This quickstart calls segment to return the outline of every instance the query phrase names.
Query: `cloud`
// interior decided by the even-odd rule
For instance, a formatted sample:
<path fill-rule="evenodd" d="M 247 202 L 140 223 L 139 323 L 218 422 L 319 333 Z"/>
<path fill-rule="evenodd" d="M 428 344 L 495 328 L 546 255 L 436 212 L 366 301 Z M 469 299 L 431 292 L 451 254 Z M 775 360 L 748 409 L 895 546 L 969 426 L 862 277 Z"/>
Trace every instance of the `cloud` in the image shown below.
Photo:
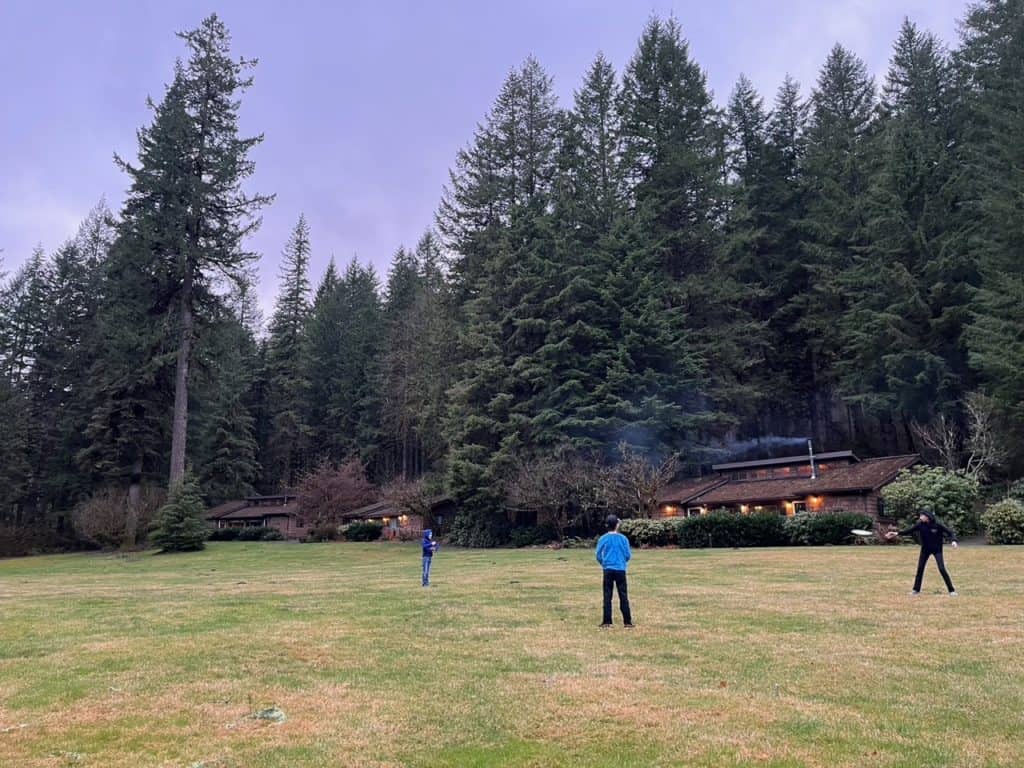
<path fill-rule="evenodd" d="M 18 266 L 28 258 L 34 248 L 40 244 L 50 252 L 74 235 L 91 206 L 42 188 L 39 184 L 27 177 L 5 185 L 0 195 L 0 242 L 5 268 L 9 270 Z"/>

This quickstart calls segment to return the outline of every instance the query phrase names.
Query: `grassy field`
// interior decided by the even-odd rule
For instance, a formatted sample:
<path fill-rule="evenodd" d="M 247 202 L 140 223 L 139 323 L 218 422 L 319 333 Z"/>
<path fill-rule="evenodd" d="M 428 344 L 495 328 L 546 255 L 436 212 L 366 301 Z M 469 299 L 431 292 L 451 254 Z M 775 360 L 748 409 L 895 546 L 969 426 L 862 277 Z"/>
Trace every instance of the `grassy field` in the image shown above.
<path fill-rule="evenodd" d="M 589 550 L 442 551 L 434 562 L 434 588 L 419 588 L 418 549 L 413 545 L 226 543 L 192 555 L 76 555 L 0 561 L 0 767 L 53 766 L 255 768 L 278 766 L 908 766 L 1024 766 L 1024 549 L 967 547 L 946 558 L 962 597 L 946 598 L 933 565 L 926 576 L 924 596 L 907 596 L 917 551 L 908 547 L 719 551 L 644 550 L 635 554 L 630 578 L 637 629 L 600 630 L 600 574 Z M 256 720 L 251 713 L 274 705 L 286 714 L 283 724 Z"/>

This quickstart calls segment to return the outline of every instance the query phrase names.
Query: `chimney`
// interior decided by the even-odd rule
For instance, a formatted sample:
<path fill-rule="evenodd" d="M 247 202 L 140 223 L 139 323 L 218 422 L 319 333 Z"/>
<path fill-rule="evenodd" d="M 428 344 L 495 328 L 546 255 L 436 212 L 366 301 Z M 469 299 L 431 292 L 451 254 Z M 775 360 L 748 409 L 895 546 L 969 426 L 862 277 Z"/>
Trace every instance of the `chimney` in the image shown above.
<path fill-rule="evenodd" d="M 816 480 L 817 478 L 813 447 L 812 439 L 808 439 L 808 446 L 810 462 L 811 474 L 811 479 Z"/>

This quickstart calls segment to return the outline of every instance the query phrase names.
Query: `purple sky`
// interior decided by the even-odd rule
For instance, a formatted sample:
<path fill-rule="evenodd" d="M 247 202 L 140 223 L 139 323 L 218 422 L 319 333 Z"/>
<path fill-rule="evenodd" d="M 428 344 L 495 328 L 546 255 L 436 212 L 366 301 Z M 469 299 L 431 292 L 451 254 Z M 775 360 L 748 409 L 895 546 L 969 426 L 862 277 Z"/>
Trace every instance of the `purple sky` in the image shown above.
<path fill-rule="evenodd" d="M 149 122 L 145 96 L 160 99 L 182 45 L 172 32 L 193 27 L 208 13 L 216 10 L 233 32 L 235 54 L 260 58 L 255 85 L 243 101 L 242 128 L 267 135 L 255 152 L 256 172 L 252 189 L 278 194 L 251 246 L 262 254 L 260 295 L 266 312 L 273 305 L 279 253 L 301 211 L 312 227 L 314 284 L 332 253 L 342 263 L 354 257 L 373 263 L 382 275 L 399 244 L 412 245 L 431 223 L 450 164 L 490 105 L 508 70 L 533 53 L 548 70 L 565 105 L 598 49 L 622 70 L 650 13 L 675 13 L 720 103 L 726 99 L 740 72 L 747 73 L 769 101 L 787 71 L 809 90 L 830 47 L 837 41 L 855 50 L 880 78 L 904 15 L 953 44 L 966 0 L 682 0 L 645 3 L 616 0 L 520 0 L 499 3 L 474 0 L 380 0 L 328 2 L 97 0 L 3 0 L 0 21 L 0 256 L 8 272 L 22 262 L 37 243 L 50 251 L 75 232 L 81 219 L 101 196 L 117 211 L 127 180 L 112 162 L 113 151 L 134 159 L 136 128 Z"/>

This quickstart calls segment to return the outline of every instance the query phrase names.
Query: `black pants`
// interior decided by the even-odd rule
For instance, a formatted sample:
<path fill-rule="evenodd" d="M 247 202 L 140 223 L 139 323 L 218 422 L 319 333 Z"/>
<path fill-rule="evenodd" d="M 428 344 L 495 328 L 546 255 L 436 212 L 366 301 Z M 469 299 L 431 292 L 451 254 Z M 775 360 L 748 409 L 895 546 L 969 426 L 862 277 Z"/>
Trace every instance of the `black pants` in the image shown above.
<path fill-rule="evenodd" d="M 626 572 L 619 570 L 603 570 L 603 624 L 612 624 L 612 600 L 613 584 L 618 592 L 620 607 L 625 624 L 632 624 L 631 614 L 628 596 Z"/>
<path fill-rule="evenodd" d="M 934 556 L 939 571 L 949 591 L 953 592 L 954 588 L 949 575 L 945 567 L 942 549 L 934 551 L 921 547 L 913 591 L 920 592 L 924 570 L 929 557 Z"/>

